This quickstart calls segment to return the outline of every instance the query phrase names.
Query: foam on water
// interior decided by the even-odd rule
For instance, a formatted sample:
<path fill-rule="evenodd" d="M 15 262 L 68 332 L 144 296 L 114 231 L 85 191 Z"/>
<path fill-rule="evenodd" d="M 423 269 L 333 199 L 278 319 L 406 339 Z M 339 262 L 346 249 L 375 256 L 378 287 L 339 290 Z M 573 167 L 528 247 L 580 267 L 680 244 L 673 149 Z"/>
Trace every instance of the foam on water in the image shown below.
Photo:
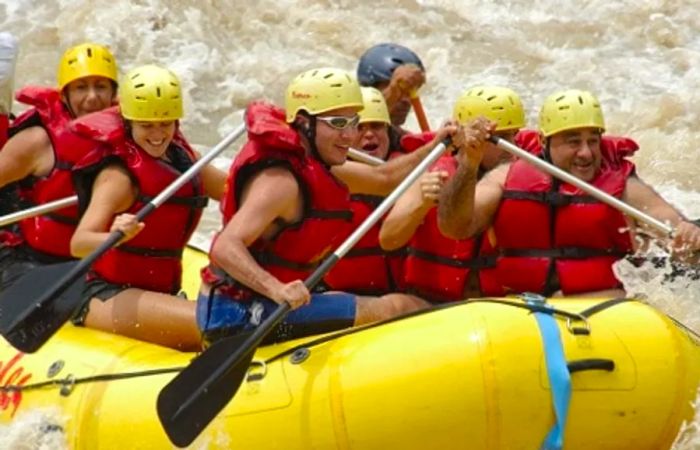
<path fill-rule="evenodd" d="M 428 82 L 420 94 L 433 127 L 450 115 L 455 98 L 468 86 L 483 83 L 508 85 L 523 95 L 530 126 L 534 127 L 538 108 L 546 94 L 567 87 L 593 90 L 602 101 L 609 133 L 631 135 L 642 147 L 634 159 L 643 178 L 692 217 L 700 217 L 700 150 L 700 1 L 694 0 L 592 0 L 585 2 L 546 0 L 399 0 L 391 3 L 368 0 L 263 0 L 252 2 L 207 0 L 0 0 L 0 30 L 14 32 L 21 44 L 15 87 L 31 84 L 53 84 L 56 64 L 63 48 L 90 39 L 110 45 L 123 71 L 151 61 L 171 67 L 184 81 L 186 115 L 182 127 L 191 141 L 210 147 L 241 122 L 242 110 L 250 100 L 261 98 L 281 102 L 286 83 L 300 71 L 317 66 L 337 66 L 354 70 L 358 56 L 368 47 L 381 41 L 394 41 L 409 46 L 421 56 L 427 68 Z M 677 280 L 678 285 L 661 284 L 660 269 L 645 267 L 639 269 L 620 263 L 618 271 L 629 290 L 645 294 L 652 303 L 698 330 L 698 282 Z M 199 238 L 204 246 L 219 222 L 215 208 L 209 208 Z M 677 449 L 698 448 L 692 437 L 678 443 Z M 407 127 L 418 129 L 412 117 Z M 226 154 L 233 156 L 238 145 Z"/>

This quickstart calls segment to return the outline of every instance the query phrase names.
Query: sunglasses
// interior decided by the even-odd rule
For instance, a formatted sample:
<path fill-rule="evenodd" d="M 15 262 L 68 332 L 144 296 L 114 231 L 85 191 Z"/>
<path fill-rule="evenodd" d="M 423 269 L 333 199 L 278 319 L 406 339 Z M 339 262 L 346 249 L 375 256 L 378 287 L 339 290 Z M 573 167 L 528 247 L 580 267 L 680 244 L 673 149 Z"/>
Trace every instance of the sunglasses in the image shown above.
<path fill-rule="evenodd" d="M 343 116 L 316 116 L 316 119 L 326 123 L 333 128 L 337 130 L 344 130 L 348 128 L 355 128 L 358 126 L 360 118 L 359 115 L 355 115 L 351 117 Z"/>

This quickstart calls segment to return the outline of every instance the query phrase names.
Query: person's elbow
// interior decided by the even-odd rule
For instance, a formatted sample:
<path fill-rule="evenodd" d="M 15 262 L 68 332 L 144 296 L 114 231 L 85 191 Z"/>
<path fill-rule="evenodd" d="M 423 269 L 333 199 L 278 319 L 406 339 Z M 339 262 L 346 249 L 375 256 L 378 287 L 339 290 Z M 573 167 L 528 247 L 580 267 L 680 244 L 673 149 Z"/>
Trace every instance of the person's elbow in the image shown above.
<path fill-rule="evenodd" d="M 85 246 L 82 243 L 80 234 L 76 232 L 73 235 L 70 241 L 69 246 L 70 254 L 75 258 L 80 258 L 84 257 L 87 253 L 85 250 Z"/>
<path fill-rule="evenodd" d="M 379 243 L 382 250 L 387 251 L 392 251 L 397 249 L 403 246 L 406 242 L 396 238 L 398 237 L 393 233 L 391 229 L 384 226 L 382 226 L 379 235 Z"/>

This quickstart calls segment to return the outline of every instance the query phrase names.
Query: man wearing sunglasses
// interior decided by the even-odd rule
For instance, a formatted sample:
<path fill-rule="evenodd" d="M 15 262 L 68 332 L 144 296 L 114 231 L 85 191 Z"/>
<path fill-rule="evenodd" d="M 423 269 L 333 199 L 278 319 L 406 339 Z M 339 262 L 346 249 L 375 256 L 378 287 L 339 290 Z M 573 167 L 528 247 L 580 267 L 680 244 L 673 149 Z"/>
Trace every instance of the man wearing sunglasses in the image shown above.
<path fill-rule="evenodd" d="M 355 77 L 340 69 L 320 68 L 301 73 L 288 85 L 285 100 L 286 111 L 266 103 L 254 103 L 249 106 L 246 116 L 249 140 L 231 167 L 222 208 L 224 227 L 212 244 L 209 267 L 203 271 L 203 283 L 198 302 L 198 323 L 207 341 L 256 328 L 280 303 L 287 302 L 293 308 L 277 331 L 268 336 L 272 340 L 283 340 L 337 329 L 388 318 L 428 306 L 422 300 L 401 294 L 391 294 L 380 297 L 363 297 L 343 292 L 310 293 L 302 282 L 353 230 L 350 192 L 386 195 L 428 154 L 430 147 L 402 156 L 377 167 L 346 161 L 348 150 L 357 140 L 358 113 L 363 107 L 361 91 Z M 454 145 L 459 145 L 466 140 L 461 128 L 451 127 Z"/>
<path fill-rule="evenodd" d="M 428 171 L 401 196 L 384 221 L 380 231 L 380 244 L 384 250 L 391 251 L 405 246 L 406 255 L 403 261 L 401 286 L 407 291 L 433 303 L 453 301 L 479 296 L 479 269 L 488 266 L 488 260 L 480 257 L 480 249 L 491 245 L 487 234 L 465 239 L 452 239 L 443 235 L 438 228 L 437 217 L 437 200 L 446 182 L 456 171 L 458 165 L 456 155 L 445 154 Z M 455 104 L 453 120 L 465 124 L 482 115 L 496 124 L 495 135 L 514 143 L 518 131 L 525 126 L 525 115 L 520 97 L 511 89 L 495 86 L 477 86 L 465 91 Z M 482 175 L 503 163 L 511 160 L 512 155 L 487 142 L 477 177 L 481 179 Z"/>

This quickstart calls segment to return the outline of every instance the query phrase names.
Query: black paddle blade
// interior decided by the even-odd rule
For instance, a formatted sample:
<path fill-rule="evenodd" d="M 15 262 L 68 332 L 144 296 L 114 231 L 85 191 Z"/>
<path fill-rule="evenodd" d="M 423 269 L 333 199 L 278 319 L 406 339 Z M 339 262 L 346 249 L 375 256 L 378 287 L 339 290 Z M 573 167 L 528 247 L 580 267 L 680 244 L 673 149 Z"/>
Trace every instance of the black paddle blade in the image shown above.
<path fill-rule="evenodd" d="M 157 410 L 159 418 L 171 442 L 179 447 L 186 447 L 192 442 L 226 405 L 235 394 L 245 377 L 256 350 L 256 345 L 244 345 L 252 333 L 245 333 L 223 339 L 213 344 L 195 359 L 160 391 L 157 402 Z"/>
<path fill-rule="evenodd" d="M 62 263 L 38 267 L 25 274 L 0 295 L 0 332 L 9 343 L 22 352 L 32 353 L 42 346 L 74 313 L 80 307 L 84 280 L 82 276 L 79 282 L 66 283 L 57 290 L 57 282 L 73 271 L 80 261 L 70 261 Z"/>

